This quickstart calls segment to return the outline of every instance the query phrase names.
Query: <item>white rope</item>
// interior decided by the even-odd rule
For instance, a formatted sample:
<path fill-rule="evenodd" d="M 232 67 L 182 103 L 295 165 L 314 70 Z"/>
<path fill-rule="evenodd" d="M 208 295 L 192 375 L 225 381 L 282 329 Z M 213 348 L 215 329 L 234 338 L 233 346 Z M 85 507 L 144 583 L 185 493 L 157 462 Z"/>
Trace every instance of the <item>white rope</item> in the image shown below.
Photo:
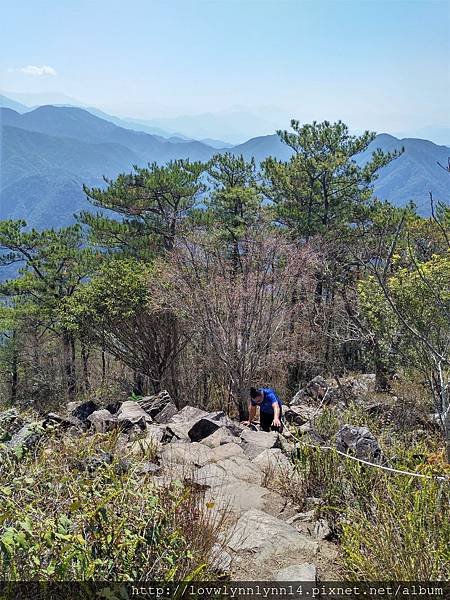
<path fill-rule="evenodd" d="M 419 473 L 400 470 L 369 462 L 363 459 L 358 458 L 351 455 L 347 454 L 332 447 L 309 444 L 300 440 L 299 439 L 299 443 L 311 448 L 325 450 L 331 450 L 341 455 L 346 458 L 374 467 L 399 474 L 417 477 L 434 480 L 449 482 L 449 476 L 442 475 L 436 476 L 431 476 Z"/>

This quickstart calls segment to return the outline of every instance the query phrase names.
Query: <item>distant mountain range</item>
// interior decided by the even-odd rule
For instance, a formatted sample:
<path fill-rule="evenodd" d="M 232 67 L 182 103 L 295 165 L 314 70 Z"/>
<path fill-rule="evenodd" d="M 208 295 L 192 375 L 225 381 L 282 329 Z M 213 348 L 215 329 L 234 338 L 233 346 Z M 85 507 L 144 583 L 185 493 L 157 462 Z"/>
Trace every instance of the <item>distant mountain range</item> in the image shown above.
<path fill-rule="evenodd" d="M 131 129 L 129 121 L 126 127 L 120 126 L 121 120 L 97 111 L 102 117 L 94 115 L 91 110 L 72 107 L 42 106 L 33 110 L 23 105 L 5 107 L 4 100 L 0 109 L 1 136 L 0 175 L 0 219 L 13 218 L 26 218 L 30 224 L 37 227 L 60 226 L 73 222 L 73 214 L 90 206 L 82 192 L 82 185 L 94 186 L 103 184 L 103 176 L 112 177 L 131 170 L 133 164 L 142 165 L 155 161 L 162 164 L 171 159 L 182 158 L 205 161 L 215 153 L 220 142 L 216 140 L 193 141 L 180 136 L 167 137 L 142 131 Z M 450 201 L 450 175 L 438 166 L 438 162 L 446 164 L 450 148 L 419 139 L 398 139 L 385 133 L 378 136 L 367 151 L 359 160 L 364 162 L 375 148 L 390 150 L 404 146 L 406 152 L 382 171 L 375 185 L 375 194 L 400 206 L 413 199 L 424 215 L 429 210 L 428 192 L 432 191 L 436 200 Z M 286 161 L 292 152 L 275 134 L 253 138 L 240 145 L 220 149 L 260 161 L 270 155 Z"/>

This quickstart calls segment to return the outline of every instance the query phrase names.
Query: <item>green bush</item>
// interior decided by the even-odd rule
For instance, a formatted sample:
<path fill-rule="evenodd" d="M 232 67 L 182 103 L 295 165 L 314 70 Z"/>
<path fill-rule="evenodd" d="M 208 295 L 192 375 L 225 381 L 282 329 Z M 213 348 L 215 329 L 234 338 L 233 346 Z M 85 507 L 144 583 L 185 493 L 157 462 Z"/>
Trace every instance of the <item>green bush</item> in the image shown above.
<path fill-rule="evenodd" d="M 299 449 L 296 463 L 298 472 L 303 482 L 304 496 L 320 496 L 325 501 L 319 508 L 319 515 L 327 518 L 341 546 L 344 570 L 348 579 L 380 581 L 392 579 L 403 580 L 447 580 L 450 576 L 450 480 L 442 482 L 391 473 L 350 460 L 333 451 L 303 446 Z M 398 441 L 395 446 L 399 468 L 431 474 L 447 472 L 444 462 L 431 465 L 417 464 L 417 457 L 423 453 L 423 447 L 404 448 Z"/>
<path fill-rule="evenodd" d="M 0 578 L 4 580 L 54 580 L 105 580 L 118 581 L 141 580 L 180 580 L 195 576 L 205 579 L 217 576 L 213 568 L 212 548 L 217 541 L 224 522 L 205 503 L 200 493 L 181 482 L 158 486 L 150 475 L 138 475 L 132 466 L 124 467 L 123 459 L 115 459 L 111 464 L 94 462 L 100 451 L 110 451 L 116 448 L 115 435 L 48 440 L 33 454 L 25 455 L 22 461 L 3 453 L 0 457 Z"/>

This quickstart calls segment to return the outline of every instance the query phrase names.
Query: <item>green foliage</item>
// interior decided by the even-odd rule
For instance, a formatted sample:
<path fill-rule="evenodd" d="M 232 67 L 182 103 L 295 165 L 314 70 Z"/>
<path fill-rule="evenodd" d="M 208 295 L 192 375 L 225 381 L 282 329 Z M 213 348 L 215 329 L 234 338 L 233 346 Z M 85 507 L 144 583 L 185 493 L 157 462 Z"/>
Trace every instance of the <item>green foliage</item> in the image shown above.
<path fill-rule="evenodd" d="M 150 274 L 150 269 L 136 259 L 113 256 L 101 264 L 96 274 L 70 297 L 66 298 L 60 305 L 60 310 L 64 326 L 75 333 L 101 339 L 106 331 L 112 331 L 117 323 L 135 315 L 138 310 L 144 307 L 148 299 L 148 282 Z"/>
<path fill-rule="evenodd" d="M 38 452 L 37 456 L 26 456 L 20 462 L 4 456 L 0 465 L 0 500 L 2 508 L 0 515 L 0 573 L 3 580 L 79 581 L 94 580 L 129 581 L 146 579 L 172 581 L 196 576 L 204 579 L 213 578 L 212 548 L 222 527 L 200 496 L 191 489 L 177 482 L 165 487 L 156 485 L 150 476 L 137 475 L 132 468 L 124 472 L 119 457 L 110 464 L 103 464 L 93 471 L 86 466 L 101 447 L 112 452 L 117 441 L 113 435 L 81 440 L 49 441 Z"/>
<path fill-rule="evenodd" d="M 365 151 L 376 135 L 367 131 L 361 136 L 350 136 L 347 126 L 340 121 L 333 124 L 327 121 L 300 126 L 298 121 L 292 120 L 291 125 L 294 132 L 278 131 L 281 140 L 293 149 L 294 155 L 286 164 L 270 158 L 263 162 L 263 168 L 267 182 L 266 193 L 275 205 L 275 217 L 300 237 L 306 237 L 336 229 L 341 229 L 364 221 L 368 215 L 372 190 L 371 185 L 375 179 L 379 170 L 397 157 L 398 153 L 383 153 L 380 149 L 374 152 L 370 161 L 362 167 L 355 162 L 356 156 Z"/>
<path fill-rule="evenodd" d="M 177 160 L 168 162 L 164 167 L 154 163 L 145 168 L 134 167 L 134 173 L 119 175 L 115 180 L 107 180 L 108 188 L 84 188 L 88 198 L 95 206 L 113 211 L 122 217 L 121 221 L 112 219 L 101 213 L 94 215 L 88 212 L 83 212 L 80 221 L 90 227 L 92 241 L 104 247 L 121 251 L 132 256 L 148 260 L 163 250 L 171 250 L 184 220 L 196 205 L 205 188 L 201 180 L 205 167 L 202 163 L 185 160 Z"/>
<path fill-rule="evenodd" d="M 0 264 L 7 265 L 19 263 L 21 267 L 17 278 L 4 282 L 0 287 L 0 293 L 11 299 L 17 309 L 16 316 L 32 315 L 44 325 L 57 330 L 60 324 L 57 316 L 61 301 L 70 296 L 81 286 L 93 269 L 94 262 L 97 257 L 93 251 L 83 246 L 83 239 L 81 227 L 76 225 L 59 230 L 27 231 L 25 221 L 2 221 L 0 225 L 0 248 L 6 251 L 0 260 Z"/>
<path fill-rule="evenodd" d="M 370 276 L 359 283 L 359 295 L 361 307 L 372 331 L 387 352 L 394 338 L 398 338 L 398 352 L 407 357 L 409 365 L 419 368 L 428 364 L 426 357 L 429 344 L 433 348 L 433 352 L 445 358 L 448 345 L 448 333 L 450 329 L 450 252 L 439 255 L 434 255 L 424 263 L 415 262 L 412 267 L 396 266 L 403 261 L 401 254 L 393 256 L 394 272 L 388 276 L 385 285 L 386 294 L 375 277 Z"/>
<path fill-rule="evenodd" d="M 450 492 L 448 482 L 441 483 L 431 480 L 392 474 L 344 458 L 332 451 L 301 447 L 297 459 L 297 468 L 304 485 L 304 495 L 321 496 L 325 503 L 318 509 L 320 515 L 328 519 L 341 546 L 346 577 L 353 580 L 380 581 L 392 579 L 403 580 L 446 580 L 449 576 L 449 556 L 450 514 L 449 510 Z M 406 447 L 397 441 L 398 463 L 399 468 L 421 471 L 415 456 L 423 453 L 423 446 Z M 445 473 L 446 467 L 443 461 L 439 468 L 439 474 Z"/>

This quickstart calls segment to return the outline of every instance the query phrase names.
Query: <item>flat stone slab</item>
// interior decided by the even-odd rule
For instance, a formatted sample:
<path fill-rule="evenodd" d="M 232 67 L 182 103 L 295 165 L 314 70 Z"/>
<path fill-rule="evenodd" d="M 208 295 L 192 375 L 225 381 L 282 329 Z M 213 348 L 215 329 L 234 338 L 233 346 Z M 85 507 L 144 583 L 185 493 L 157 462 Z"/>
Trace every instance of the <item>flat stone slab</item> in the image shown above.
<path fill-rule="evenodd" d="M 265 449 L 252 460 L 252 464 L 256 465 L 262 472 L 272 472 L 275 474 L 282 474 L 288 476 L 292 475 L 294 472 L 294 465 L 284 453 L 278 448 Z"/>
<path fill-rule="evenodd" d="M 214 448 L 227 443 L 234 442 L 239 443 L 240 439 L 235 436 L 233 436 L 229 430 L 225 427 L 221 427 L 213 433 L 202 440 L 201 443 L 211 448 Z"/>
<path fill-rule="evenodd" d="M 277 517 L 286 509 L 286 499 L 275 492 L 269 490 L 258 485 L 234 479 L 222 480 L 222 485 L 206 491 L 205 496 L 205 500 L 213 504 L 215 510 L 221 511 L 230 512 L 239 517 L 250 510 L 255 509 Z"/>
<path fill-rule="evenodd" d="M 265 450 L 273 448 L 279 448 L 281 445 L 278 432 L 274 432 L 252 431 L 248 429 L 243 431 L 241 434 L 242 444 L 244 452 L 248 458 L 253 459 Z"/>
<path fill-rule="evenodd" d="M 211 449 L 212 451 L 212 461 L 216 462 L 230 458 L 236 456 L 242 456 L 243 458 L 244 453 L 242 447 L 236 443 L 230 442 Z"/>
<path fill-rule="evenodd" d="M 318 543 L 300 534 L 295 528 L 276 517 L 256 509 L 250 509 L 242 515 L 232 530 L 232 534 L 227 543 L 230 550 L 236 553 L 252 553 L 252 562 L 258 564 L 283 554 L 288 555 L 307 554 L 311 556 L 316 555 L 318 548 Z"/>
<path fill-rule="evenodd" d="M 245 456 L 241 456 L 233 456 L 216 462 L 217 466 L 221 467 L 225 472 L 227 477 L 236 479 L 257 485 L 261 485 L 262 473 L 259 468 L 250 461 Z"/>
<path fill-rule="evenodd" d="M 186 465 L 190 465 L 194 467 L 202 467 L 213 460 L 213 451 L 207 447 L 196 442 L 193 442 L 188 444 L 182 443 L 175 443 L 164 446 L 161 452 L 161 462 L 163 466 L 171 464 Z"/>

